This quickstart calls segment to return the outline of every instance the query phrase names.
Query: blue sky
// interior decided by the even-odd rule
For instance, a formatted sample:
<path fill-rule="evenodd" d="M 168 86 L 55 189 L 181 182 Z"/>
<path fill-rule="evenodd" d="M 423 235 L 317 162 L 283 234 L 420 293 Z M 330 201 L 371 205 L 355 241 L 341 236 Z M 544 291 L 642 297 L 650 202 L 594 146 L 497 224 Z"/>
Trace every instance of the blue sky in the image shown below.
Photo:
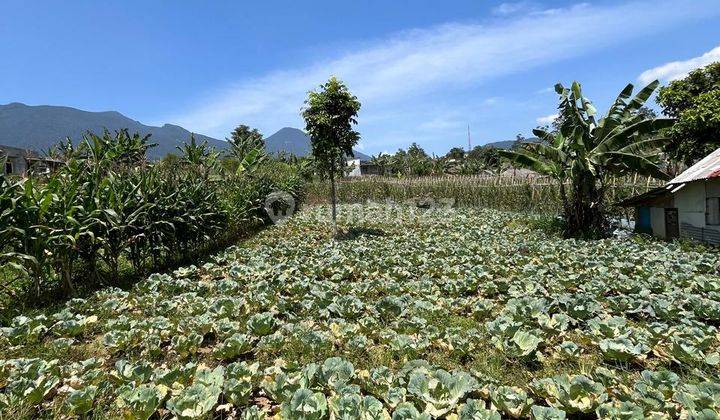
<path fill-rule="evenodd" d="M 243 123 L 259 128 L 266 136 L 285 126 L 304 127 L 299 112 L 307 92 L 334 74 L 345 81 L 363 103 L 358 126 L 362 139 L 359 148 L 367 153 L 392 152 L 415 141 L 430 152 L 443 153 L 453 146 L 466 146 L 469 123 L 474 144 L 514 138 L 518 132 L 528 136 L 534 127 L 551 119 L 557 102 L 551 87 L 557 82 L 581 81 L 586 93 L 603 109 L 629 81 L 637 85 L 656 77 L 664 81 L 679 77 L 691 69 L 720 58 L 720 0 L 597 1 L 589 3 L 561 1 L 339 1 L 129 1 L 45 1 L 3 0 L 0 6 L 0 103 L 16 102 L 70 106 L 93 111 L 115 110 L 146 124 L 176 123 L 196 132 L 223 139 L 235 125 Z"/>

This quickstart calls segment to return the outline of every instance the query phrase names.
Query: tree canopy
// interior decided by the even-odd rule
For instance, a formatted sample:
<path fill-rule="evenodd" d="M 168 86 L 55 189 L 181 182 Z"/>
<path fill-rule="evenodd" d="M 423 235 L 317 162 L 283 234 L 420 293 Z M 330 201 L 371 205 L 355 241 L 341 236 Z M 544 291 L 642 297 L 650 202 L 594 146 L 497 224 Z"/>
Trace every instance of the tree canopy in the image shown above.
<path fill-rule="evenodd" d="M 690 164 L 712 152 L 720 146 L 720 62 L 717 62 L 692 72 L 684 79 L 673 81 L 667 86 L 660 89 L 657 102 L 662 106 L 664 114 L 677 120 L 676 124 L 668 130 L 670 140 L 664 150 L 670 157 Z"/>
<path fill-rule="evenodd" d="M 316 91 L 309 92 L 302 115 L 306 123 L 306 131 L 311 138 L 312 152 L 318 173 L 329 178 L 331 185 L 331 200 L 334 231 L 337 235 L 335 179 L 345 165 L 347 156 L 354 157 L 353 148 L 359 140 L 360 134 L 353 127 L 358 123 L 356 119 L 361 106 L 359 100 L 350 92 L 345 84 L 333 76 Z"/>
<path fill-rule="evenodd" d="M 230 137 L 226 139 L 231 146 L 231 154 L 240 160 L 244 159 L 249 154 L 254 150 L 264 150 L 264 142 L 262 133 L 257 129 L 241 124 L 232 131 Z"/>
<path fill-rule="evenodd" d="M 661 178 L 668 177 L 658 167 L 656 158 L 660 148 L 667 140 L 660 135 L 661 130 L 672 125 L 673 120 L 665 118 L 649 118 L 646 112 L 640 110 L 659 84 L 656 80 L 633 96 L 634 85 L 628 84 L 619 95 L 604 117 L 596 119 L 597 112 L 590 100 L 583 95 L 580 84 L 575 81 L 569 89 L 560 84 L 556 85 L 556 92 L 560 95 L 559 112 L 562 124 L 557 131 L 551 132 L 540 129 L 534 130 L 534 134 L 543 139 L 543 143 L 523 143 L 516 150 L 499 152 L 516 164 L 556 178 L 560 184 L 568 235 L 598 234 L 604 232 L 607 224 L 605 213 L 605 189 L 612 176 L 636 173 Z M 565 182 L 570 184 L 570 192 L 566 191 Z"/>

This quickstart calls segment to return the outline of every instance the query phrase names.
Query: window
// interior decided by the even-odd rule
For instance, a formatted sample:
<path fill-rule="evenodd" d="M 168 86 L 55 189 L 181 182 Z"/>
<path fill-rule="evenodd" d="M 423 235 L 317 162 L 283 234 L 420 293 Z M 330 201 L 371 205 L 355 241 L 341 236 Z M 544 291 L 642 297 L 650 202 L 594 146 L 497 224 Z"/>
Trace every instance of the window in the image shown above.
<path fill-rule="evenodd" d="M 720 225 L 720 197 L 712 197 L 706 199 L 706 225 Z"/>
<path fill-rule="evenodd" d="M 12 174 L 13 172 L 13 166 L 11 162 L 5 162 L 5 174 Z"/>

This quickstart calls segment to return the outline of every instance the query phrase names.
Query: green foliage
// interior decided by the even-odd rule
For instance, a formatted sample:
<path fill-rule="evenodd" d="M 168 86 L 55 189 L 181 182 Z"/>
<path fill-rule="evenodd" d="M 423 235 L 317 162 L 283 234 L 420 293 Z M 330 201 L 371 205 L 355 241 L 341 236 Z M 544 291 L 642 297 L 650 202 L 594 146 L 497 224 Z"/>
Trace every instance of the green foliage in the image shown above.
<path fill-rule="evenodd" d="M 465 152 L 462 148 L 458 147 L 452 147 L 445 156 L 449 159 L 453 159 L 458 160 L 463 159 L 465 156 Z"/>
<path fill-rule="evenodd" d="M 307 420 L 319 420 L 325 418 L 327 414 L 327 401 L 325 395 L 319 392 L 313 393 L 310 389 L 300 388 L 292 395 L 291 399 L 282 404 L 281 411 L 281 415 L 285 418 L 289 418 Z"/>
<path fill-rule="evenodd" d="M 253 381 L 258 375 L 259 363 L 248 365 L 245 361 L 228 365 L 226 369 L 226 378 L 223 393 L 229 402 L 238 406 L 246 405 L 253 390 Z"/>
<path fill-rule="evenodd" d="M 118 408 L 120 408 L 124 418 L 136 420 L 147 420 L 152 416 L 163 401 L 168 391 L 167 387 L 161 385 L 149 384 L 143 384 L 136 387 L 131 386 L 120 392 L 117 401 Z"/>
<path fill-rule="evenodd" d="M 672 126 L 674 119 L 647 118 L 648 114 L 639 110 L 659 85 L 657 80 L 642 89 L 633 97 L 633 85 L 628 83 L 603 118 L 597 119 L 595 107 L 583 94 L 579 83 L 575 81 L 569 89 L 559 84 L 555 87 L 560 96 L 559 113 L 563 122 L 556 133 L 538 129 L 533 131 L 544 143 L 525 143 L 515 150 L 499 152 L 515 164 L 555 178 L 559 184 L 568 234 L 573 236 L 602 235 L 607 229 L 605 202 L 607 185 L 613 177 L 634 174 L 666 179 L 667 175 L 660 170 L 656 158 L 661 147 L 667 140 L 659 134 L 662 129 Z M 565 190 L 566 181 L 570 184 L 570 192 Z"/>
<path fill-rule="evenodd" d="M 356 97 L 350 93 L 347 87 L 338 79 L 331 77 L 326 83 L 320 86 L 320 91 L 309 91 L 302 114 L 306 122 L 306 130 L 311 139 L 312 145 L 312 154 L 316 162 L 316 167 L 322 174 L 332 177 L 339 174 L 339 169 L 345 165 L 346 156 L 353 156 L 352 148 L 356 145 L 359 139 L 359 133 L 353 129 L 360 108 L 360 104 Z"/>
<path fill-rule="evenodd" d="M 397 203 L 414 205 L 419 201 L 434 202 L 435 206 L 442 208 L 450 206 L 490 208 L 534 215 L 521 221 L 534 228 L 543 230 L 551 234 L 564 232 L 566 228 L 564 220 L 556 216 L 563 211 L 560 186 L 546 177 L 532 178 L 517 178 L 497 176 L 443 176 L 396 179 L 389 177 L 363 177 L 344 180 L 338 183 L 337 193 L 339 200 L 345 203 L 385 202 L 390 201 Z M 619 201 L 660 185 L 659 181 L 642 177 L 619 177 L 613 179 L 606 188 L 607 196 L 613 201 Z M 322 202 L 329 193 L 328 184 L 319 182 L 311 182 L 305 188 L 307 201 L 315 203 Z M 615 218 L 622 214 L 619 208 L 610 208 L 607 213 Z"/>
<path fill-rule="evenodd" d="M 400 149 L 395 154 L 381 154 L 371 157 L 370 162 L 377 167 L 378 175 L 393 176 L 401 178 L 406 177 L 439 176 L 444 175 L 482 175 L 498 173 L 508 167 L 501 159 L 497 148 L 482 146 L 477 146 L 467 153 L 462 148 L 454 147 L 445 156 L 429 156 L 419 144 L 413 142 L 408 150 Z"/>
<path fill-rule="evenodd" d="M 276 322 L 273 314 L 269 312 L 259 313 L 255 314 L 248 319 L 247 323 L 247 327 L 249 331 L 258 336 L 263 336 L 268 335 L 272 333 L 276 327 Z"/>
<path fill-rule="evenodd" d="M 444 370 L 440 369 L 432 373 L 418 372 L 411 374 L 408 384 L 408 392 L 422 401 L 425 405 L 424 411 L 435 417 L 439 417 L 454 409 L 460 400 L 477 387 L 477 381 L 471 376 L 463 372 L 459 372 L 452 374 Z"/>
<path fill-rule="evenodd" d="M 491 392 L 491 400 L 495 406 L 506 414 L 514 418 L 517 418 L 526 415 L 530 410 L 534 400 L 529 396 L 525 390 L 515 387 L 501 386 Z"/>
<path fill-rule="evenodd" d="M 209 414 L 216 405 L 223 388 L 224 380 L 224 368 L 218 367 L 213 370 L 199 367 L 196 372 L 193 384 L 183 390 L 177 395 L 173 395 L 166 403 L 167 408 L 176 416 L 181 419 L 188 419 L 201 418 Z"/>
<path fill-rule="evenodd" d="M 94 401 L 98 390 L 97 386 L 89 385 L 83 389 L 72 391 L 68 396 L 65 403 L 67 404 L 71 413 L 81 415 L 87 413 L 92 410 Z"/>
<path fill-rule="evenodd" d="M 548 404 L 569 413 L 590 413 L 594 412 L 596 408 L 608 398 L 605 387 L 602 385 L 583 375 L 578 375 L 571 377 L 564 375 L 560 375 L 552 378 L 547 378 L 534 381 L 531 386 L 536 394 L 545 398 Z"/>
<path fill-rule="evenodd" d="M 32 290 L 26 290 L 22 284 L 14 285 L 24 295 L 34 292 L 35 297 L 53 292 L 60 283 L 66 294 L 74 294 L 78 278 L 83 289 L 91 289 L 100 283 L 118 284 L 121 266 L 128 265 L 140 276 L 148 269 L 155 270 L 201 252 L 213 244 L 236 236 L 264 223 L 263 201 L 273 190 L 281 189 L 301 198 L 300 189 L 303 182 L 298 168 L 287 164 L 271 162 L 265 165 L 260 157 L 251 152 L 242 163 L 242 173 L 224 173 L 219 164 L 217 153 L 193 137 L 180 148 L 182 155 L 153 165 L 145 160 L 145 153 L 152 146 L 148 138 L 119 131 L 113 134 L 106 131 L 100 136 L 88 132 L 76 147 L 69 141 L 59 146 L 59 152 L 66 164 L 48 177 L 12 180 L 2 175 L 0 181 L 0 235 L 3 245 L 0 251 L 0 264 L 23 274 L 33 282 Z M 80 330 L 79 320 L 71 320 L 58 325 L 56 329 Z"/>
<path fill-rule="evenodd" d="M 338 222 L 383 231 L 383 235 L 360 235 L 350 240 L 332 241 L 331 221 L 324 207 L 307 208 L 288 221 L 212 257 L 207 263 L 151 276 L 127 289 L 107 288 L 56 307 L 19 316 L 0 327 L 0 414 L 40 418 L 78 416 L 144 419 L 159 417 L 260 419 L 265 418 L 423 419 L 574 418 L 708 418 L 720 408 L 720 378 L 717 367 L 720 278 L 715 250 L 707 248 L 686 249 L 675 243 L 610 239 L 595 241 L 563 239 L 532 228 L 522 215 L 464 208 L 418 213 L 415 207 L 362 206 L 364 218 L 356 218 L 346 206 Z"/>
<path fill-rule="evenodd" d="M 357 98 L 351 94 L 345 84 L 333 76 L 324 84 L 320 86 L 320 91 L 313 91 L 309 92 L 302 115 L 306 123 L 306 130 L 311 139 L 312 151 L 315 168 L 321 176 L 329 178 L 331 185 L 331 200 L 333 221 L 336 220 L 335 178 L 341 175 L 341 169 L 345 167 L 347 157 L 354 156 L 352 148 L 356 145 L 360 137 L 359 133 L 353 129 L 361 105 Z"/>
<path fill-rule="evenodd" d="M 232 131 L 230 138 L 226 139 L 231 146 L 230 151 L 231 155 L 241 161 L 245 159 L 250 153 L 264 153 L 264 146 L 265 146 L 262 133 L 257 129 L 251 128 L 247 125 L 241 124 Z"/>
<path fill-rule="evenodd" d="M 683 79 L 673 81 L 667 86 L 661 87 L 656 101 L 662 106 L 664 114 L 677 119 L 676 124 L 667 131 L 670 139 L 664 150 L 668 155 L 689 165 L 709 154 L 720 146 L 720 63 L 717 62 L 693 71 Z"/>
<path fill-rule="evenodd" d="M 222 359 L 232 359 L 250 351 L 252 348 L 251 338 L 244 334 L 235 333 L 224 341 L 215 351 L 216 356 Z"/>

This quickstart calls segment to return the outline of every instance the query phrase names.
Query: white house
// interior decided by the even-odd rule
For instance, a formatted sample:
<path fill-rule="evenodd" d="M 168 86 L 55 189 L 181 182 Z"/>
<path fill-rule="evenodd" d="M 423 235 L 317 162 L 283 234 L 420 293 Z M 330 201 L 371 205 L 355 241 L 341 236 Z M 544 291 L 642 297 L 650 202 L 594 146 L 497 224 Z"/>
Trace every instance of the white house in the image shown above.
<path fill-rule="evenodd" d="M 0 145 L 0 163 L 3 167 L 2 170 L 5 175 L 27 176 L 31 172 L 37 174 L 41 174 L 48 173 L 57 169 L 63 163 L 59 160 L 40 156 L 39 152 L 4 145 Z"/>
<path fill-rule="evenodd" d="M 620 205 L 627 207 L 635 207 L 635 227 L 636 231 L 649 233 L 657 237 L 670 240 L 676 238 L 689 238 L 715 245 L 720 245 L 720 149 L 718 149 L 673 179 L 665 186 L 621 202 Z"/>
<path fill-rule="evenodd" d="M 356 177 L 368 175 L 380 175 L 380 168 L 369 160 L 365 160 L 357 158 L 347 159 L 347 165 L 350 169 L 350 170 L 347 176 L 352 177 Z"/>

